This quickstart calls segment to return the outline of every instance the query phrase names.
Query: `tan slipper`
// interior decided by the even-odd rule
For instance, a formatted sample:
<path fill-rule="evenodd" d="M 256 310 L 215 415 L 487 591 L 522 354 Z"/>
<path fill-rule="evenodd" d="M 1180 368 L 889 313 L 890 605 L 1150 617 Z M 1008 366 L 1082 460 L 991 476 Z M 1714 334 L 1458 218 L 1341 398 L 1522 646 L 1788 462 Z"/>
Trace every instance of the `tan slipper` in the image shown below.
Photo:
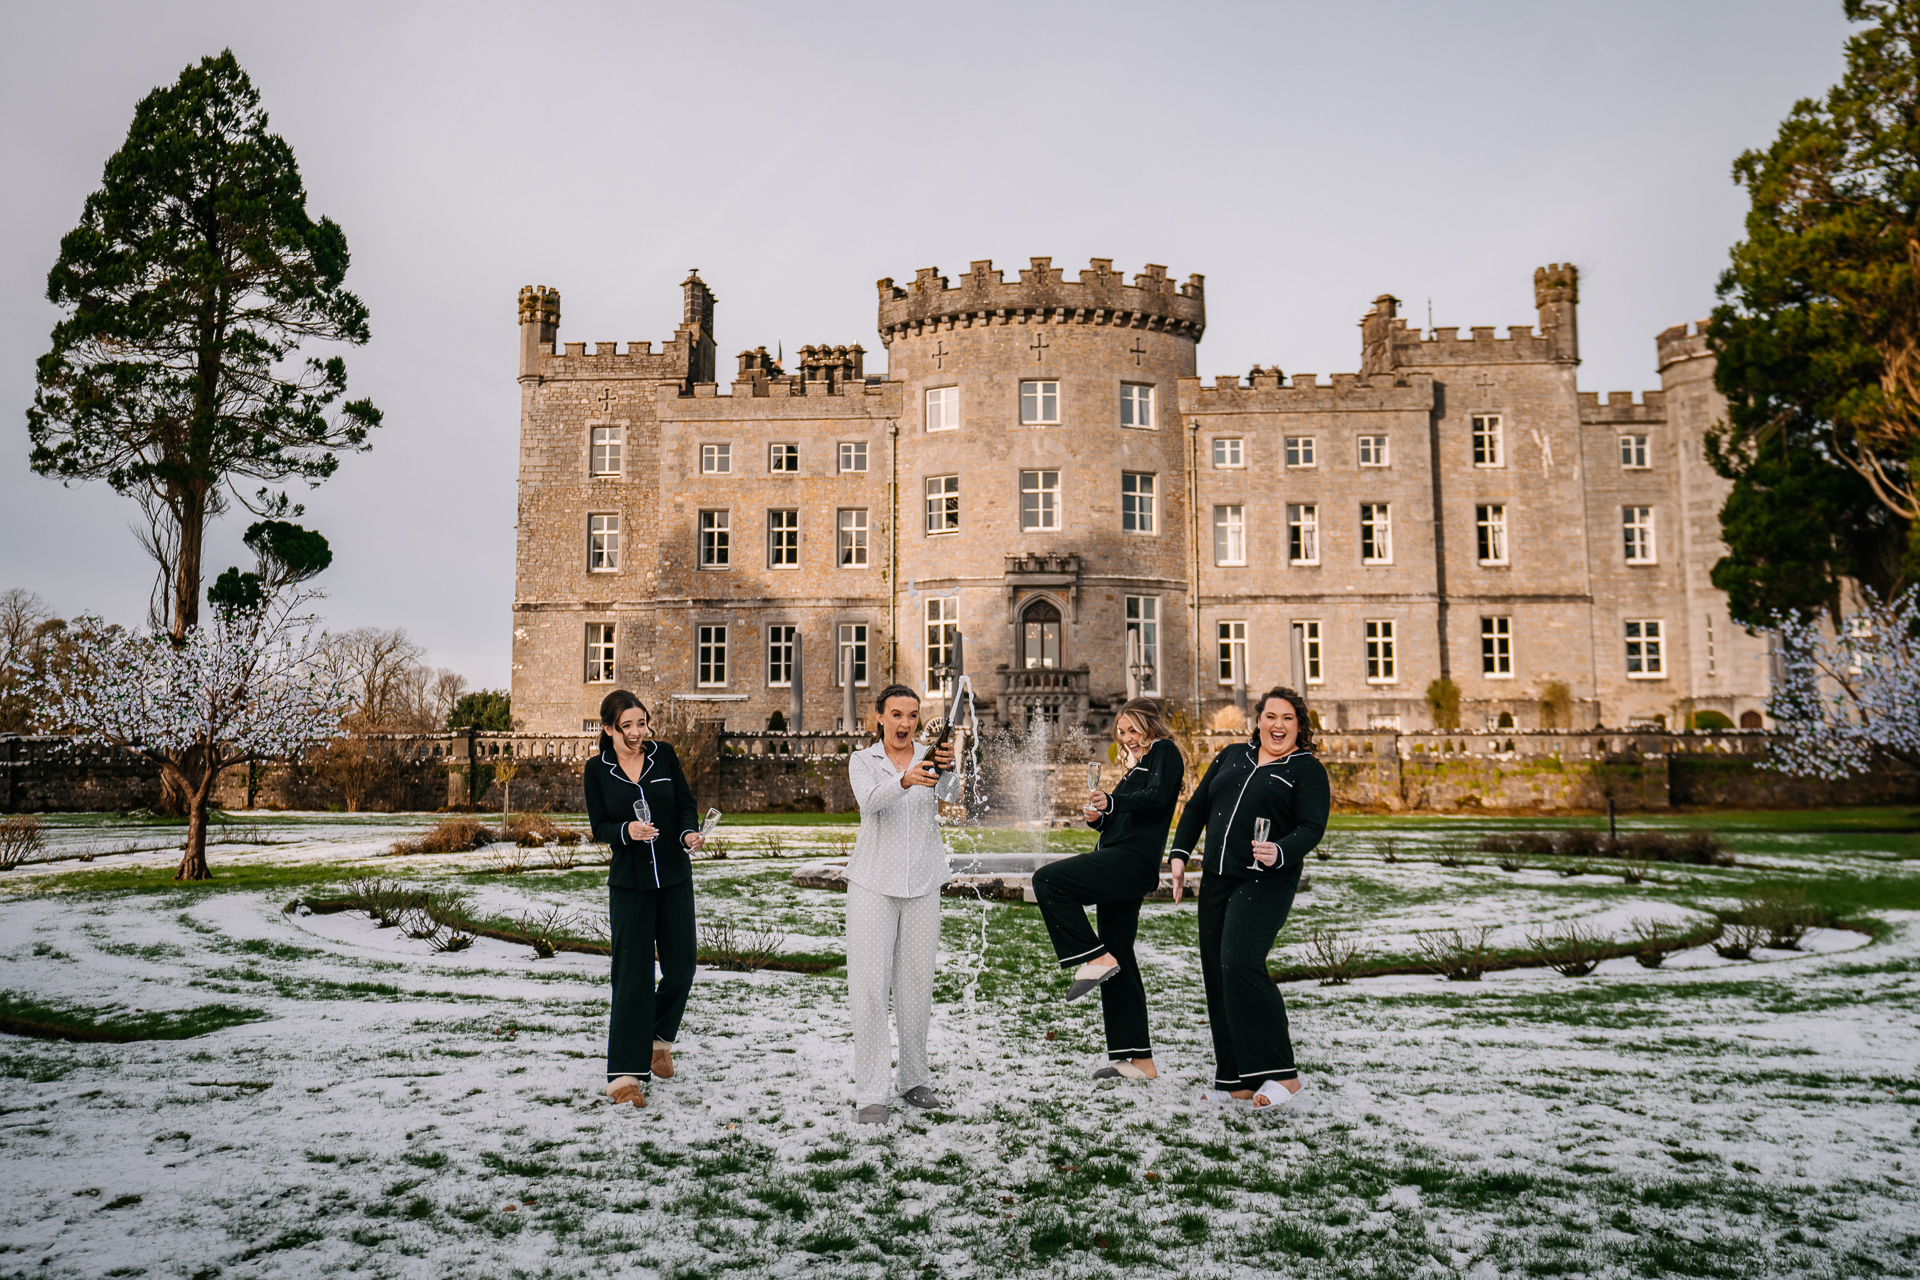
<path fill-rule="evenodd" d="M 658 1079 L 671 1079 L 675 1073 L 670 1042 L 655 1040 L 653 1047 L 651 1061 L 651 1072 Z"/>
<path fill-rule="evenodd" d="M 1130 1080 L 1144 1080 L 1153 1079 L 1130 1061 L 1116 1061 L 1097 1069 L 1093 1074 L 1093 1078 L 1098 1079 L 1124 1078 Z"/>
<path fill-rule="evenodd" d="M 636 1107 L 645 1107 L 646 1100 L 637 1078 L 630 1076 L 621 1076 L 607 1083 L 606 1092 L 615 1105 L 630 1103 Z"/>

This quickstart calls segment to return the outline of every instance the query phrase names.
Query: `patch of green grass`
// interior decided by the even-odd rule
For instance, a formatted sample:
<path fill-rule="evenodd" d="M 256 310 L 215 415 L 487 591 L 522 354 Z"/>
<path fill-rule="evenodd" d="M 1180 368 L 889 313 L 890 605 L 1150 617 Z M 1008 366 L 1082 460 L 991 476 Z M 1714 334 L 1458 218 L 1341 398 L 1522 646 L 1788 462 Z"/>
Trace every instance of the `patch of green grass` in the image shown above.
<path fill-rule="evenodd" d="M 0 991 L 0 1033 L 67 1041 L 122 1043 L 138 1041 L 187 1039 L 270 1017 L 265 1011 L 222 1004 L 205 1005 L 194 1009 L 144 1012 L 121 1007 L 93 1008 L 70 1004 L 55 1004 Z"/>

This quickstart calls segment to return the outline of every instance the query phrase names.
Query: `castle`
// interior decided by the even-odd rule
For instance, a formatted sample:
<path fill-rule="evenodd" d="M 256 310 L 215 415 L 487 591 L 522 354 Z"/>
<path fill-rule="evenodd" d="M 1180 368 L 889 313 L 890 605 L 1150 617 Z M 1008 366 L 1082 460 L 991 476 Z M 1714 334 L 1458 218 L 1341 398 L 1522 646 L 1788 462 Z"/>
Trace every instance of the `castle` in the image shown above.
<path fill-rule="evenodd" d="M 1012 281 L 986 260 L 955 280 L 923 268 L 909 284 L 878 281 L 878 328 L 888 373 L 868 376 L 861 345 L 804 347 L 790 372 L 762 347 L 741 353 L 730 389 L 717 385 L 715 297 L 695 271 L 683 284 L 683 321 L 668 343 L 559 343 L 560 294 L 542 287 L 519 293 L 521 422 L 512 694 L 516 719 L 532 733 L 591 729 L 606 691 L 692 701 L 731 730 L 838 727 L 850 676 L 862 716 L 873 692 L 895 679 L 940 698 L 963 670 L 993 719 L 1101 725 L 1130 693 L 1171 696 L 1213 716 L 1273 684 L 1301 680 L 1326 729 L 1434 728 L 1430 685 L 1457 692 L 1464 727 L 1681 726 L 1708 711 L 1759 728 L 1771 669 L 1765 642 L 1732 623 L 1708 570 L 1724 552 L 1716 519 L 1727 488 L 1703 460 L 1703 433 L 1724 416 L 1703 334 L 1682 324 L 1656 339 L 1661 390 L 1600 396 L 1578 390 L 1577 271 L 1557 263 L 1534 272 L 1537 327 L 1418 330 L 1382 295 L 1362 321 L 1359 372 L 1329 378 L 1266 367 L 1204 383 L 1195 372 L 1205 322 L 1204 279 L 1149 265 L 1130 281 L 1101 258 L 1074 278 L 1038 257 Z"/>

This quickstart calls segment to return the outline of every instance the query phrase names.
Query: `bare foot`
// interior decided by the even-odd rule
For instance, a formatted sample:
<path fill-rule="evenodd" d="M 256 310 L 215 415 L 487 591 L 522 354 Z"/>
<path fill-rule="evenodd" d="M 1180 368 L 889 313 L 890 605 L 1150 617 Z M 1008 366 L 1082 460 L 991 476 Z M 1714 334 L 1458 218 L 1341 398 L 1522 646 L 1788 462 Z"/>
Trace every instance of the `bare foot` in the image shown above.
<path fill-rule="evenodd" d="M 1292 1079 L 1276 1081 L 1287 1089 L 1289 1094 L 1297 1094 L 1303 1086 L 1303 1081 L 1297 1077 Z M 1273 1105 L 1266 1099 L 1256 1097 L 1254 1103 L 1255 1108 Z M 1250 1092 L 1246 1096 L 1253 1097 L 1254 1093 Z"/>
<path fill-rule="evenodd" d="M 1092 966 L 1102 968 L 1114 967 L 1119 962 L 1110 954 L 1104 954 L 1086 963 Z"/>
<path fill-rule="evenodd" d="M 1133 1066 L 1141 1071 L 1149 1079 L 1157 1078 L 1157 1071 L 1152 1058 L 1135 1058 L 1131 1060 Z"/>

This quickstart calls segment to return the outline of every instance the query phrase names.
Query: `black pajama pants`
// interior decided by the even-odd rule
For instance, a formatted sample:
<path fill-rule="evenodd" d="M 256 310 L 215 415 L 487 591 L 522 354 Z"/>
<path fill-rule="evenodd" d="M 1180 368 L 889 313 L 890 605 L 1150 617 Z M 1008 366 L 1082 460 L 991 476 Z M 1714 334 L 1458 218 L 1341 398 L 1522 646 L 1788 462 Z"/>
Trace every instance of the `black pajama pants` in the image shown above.
<path fill-rule="evenodd" d="M 1257 1089 L 1268 1080 L 1288 1080 L 1297 1076 L 1284 1000 L 1268 972 L 1268 956 L 1293 902 L 1299 879 L 1297 870 L 1287 876 L 1238 879 L 1212 874 L 1202 876 L 1198 904 L 1198 938 L 1203 981 L 1217 1064 L 1215 1087 L 1226 1090 Z"/>
<path fill-rule="evenodd" d="M 607 1059 L 608 1081 L 630 1075 L 644 1082 L 651 1079 L 651 1059 L 654 1040 L 673 1042 L 685 1012 L 695 972 L 696 938 L 693 886 L 690 880 L 656 890 L 610 887 L 611 969 L 612 992 Z M 654 973 L 656 955 L 662 972 L 656 988 Z"/>
<path fill-rule="evenodd" d="M 1033 890 L 1062 968 L 1074 968 L 1106 953 L 1118 962 L 1120 972 L 1100 987 L 1107 1052 L 1110 1062 L 1152 1057 L 1146 997 L 1134 950 L 1143 897 L 1158 884 L 1159 858 L 1124 852 L 1096 851 L 1048 864 L 1034 873 Z M 1097 928 L 1090 927 L 1084 907 L 1096 907 Z"/>

